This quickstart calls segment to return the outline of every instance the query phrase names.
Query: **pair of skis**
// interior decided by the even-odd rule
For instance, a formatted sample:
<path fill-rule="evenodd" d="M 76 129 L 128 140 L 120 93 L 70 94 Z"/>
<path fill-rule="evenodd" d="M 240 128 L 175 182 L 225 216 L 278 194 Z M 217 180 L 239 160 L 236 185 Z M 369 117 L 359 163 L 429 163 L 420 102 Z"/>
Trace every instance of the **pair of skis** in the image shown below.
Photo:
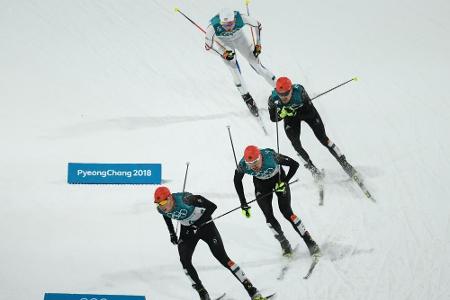
<path fill-rule="evenodd" d="M 292 250 L 292 252 L 290 256 L 284 256 L 284 258 L 286 258 L 285 262 L 283 265 L 277 278 L 277 280 L 281 280 L 285 278 L 284 277 L 289 268 L 289 267 L 291 263 L 294 259 L 294 257 L 299 246 L 299 244 L 297 244 Z"/>
<path fill-rule="evenodd" d="M 355 172 L 355 173 L 351 178 L 352 181 L 355 182 L 360 189 L 368 199 L 374 202 L 376 202 L 375 198 L 372 195 L 368 189 L 365 185 L 363 180 L 359 174 L 359 172 Z M 315 183 L 318 189 L 319 195 L 319 205 L 323 207 L 324 201 L 324 184 L 323 180 L 325 176 L 324 169 L 322 169 L 320 174 L 323 174 L 320 179 L 314 180 Z"/>
<path fill-rule="evenodd" d="M 277 278 L 277 280 L 283 280 L 286 274 L 290 267 L 291 263 L 294 259 L 299 244 L 297 244 L 294 248 L 291 256 L 287 257 L 287 259 L 284 265 L 283 265 Z M 304 279 L 308 279 L 311 275 L 320 259 L 320 255 L 313 255 L 312 257 L 312 261 L 307 273 L 306 274 L 303 278 Z"/>
<path fill-rule="evenodd" d="M 215 298 L 212 299 L 216 300 L 225 300 L 226 294 L 227 293 L 223 293 L 223 294 Z M 276 294 L 277 293 L 273 293 L 271 294 L 266 296 L 262 296 L 266 299 L 270 299 L 273 298 Z"/>

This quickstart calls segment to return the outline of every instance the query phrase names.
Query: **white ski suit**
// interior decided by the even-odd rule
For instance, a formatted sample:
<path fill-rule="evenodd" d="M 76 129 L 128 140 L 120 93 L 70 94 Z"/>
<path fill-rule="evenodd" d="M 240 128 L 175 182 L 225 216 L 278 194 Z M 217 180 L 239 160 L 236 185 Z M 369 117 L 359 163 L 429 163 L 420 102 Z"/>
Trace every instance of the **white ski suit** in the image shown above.
<path fill-rule="evenodd" d="M 255 34 L 257 45 L 261 45 L 260 40 L 260 35 L 261 25 L 257 20 L 246 15 L 241 14 L 237 11 L 234 11 L 235 19 L 235 26 L 231 31 L 227 31 L 221 26 L 219 14 L 215 16 L 210 20 L 210 24 L 206 30 L 205 43 L 206 50 L 212 50 L 219 55 L 232 73 L 234 83 L 241 94 L 244 95 L 248 93 L 248 90 L 241 73 L 240 69 L 236 56 L 231 60 L 226 60 L 223 56 L 225 51 L 230 50 L 234 52 L 238 50 L 241 55 L 248 61 L 252 68 L 268 82 L 271 87 L 275 87 L 275 77 L 273 73 L 262 65 L 259 58 L 255 57 L 253 52 L 255 47 L 247 38 L 242 29 L 246 25 L 250 26 Z"/>

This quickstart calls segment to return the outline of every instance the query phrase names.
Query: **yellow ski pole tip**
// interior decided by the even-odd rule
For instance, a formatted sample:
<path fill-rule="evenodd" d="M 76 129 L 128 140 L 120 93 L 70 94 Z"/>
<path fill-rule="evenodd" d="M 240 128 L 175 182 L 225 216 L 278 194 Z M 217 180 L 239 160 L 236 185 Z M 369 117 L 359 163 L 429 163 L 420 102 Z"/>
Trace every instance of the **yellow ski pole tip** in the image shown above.
<path fill-rule="evenodd" d="M 178 7 L 175 7 L 174 10 L 175 12 L 179 12 L 180 11 Z"/>
<path fill-rule="evenodd" d="M 250 2 L 250 0 L 245 0 L 245 4 L 248 5 Z"/>
<path fill-rule="evenodd" d="M 358 81 L 358 77 L 354 77 L 353 79 L 354 81 Z"/>

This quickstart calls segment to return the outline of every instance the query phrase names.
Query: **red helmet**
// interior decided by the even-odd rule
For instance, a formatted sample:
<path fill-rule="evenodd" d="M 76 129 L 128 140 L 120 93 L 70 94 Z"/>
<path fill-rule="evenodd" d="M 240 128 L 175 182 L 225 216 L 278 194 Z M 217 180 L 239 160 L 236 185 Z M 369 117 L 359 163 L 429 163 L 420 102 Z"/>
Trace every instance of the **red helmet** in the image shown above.
<path fill-rule="evenodd" d="M 292 87 L 292 83 L 290 79 L 286 77 L 279 77 L 276 82 L 276 89 L 277 93 L 281 95 L 289 93 Z"/>
<path fill-rule="evenodd" d="M 171 194 L 170 190 L 166 187 L 165 186 L 161 186 L 157 188 L 154 193 L 154 201 L 155 203 L 159 203 L 159 202 L 167 199 Z"/>
<path fill-rule="evenodd" d="M 246 163 L 252 163 L 256 161 L 260 158 L 260 151 L 257 146 L 252 145 L 248 145 L 250 146 L 247 146 L 244 152 L 244 159 Z"/>

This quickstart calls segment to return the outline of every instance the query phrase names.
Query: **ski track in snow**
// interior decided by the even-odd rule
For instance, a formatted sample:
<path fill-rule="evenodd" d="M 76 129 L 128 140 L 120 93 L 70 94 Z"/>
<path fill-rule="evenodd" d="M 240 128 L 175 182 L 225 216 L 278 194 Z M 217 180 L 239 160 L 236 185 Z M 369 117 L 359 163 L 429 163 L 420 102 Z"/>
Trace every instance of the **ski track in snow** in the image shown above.
<path fill-rule="evenodd" d="M 147 129 L 159 127 L 165 127 L 182 123 L 186 123 L 215 120 L 228 118 L 232 116 L 237 117 L 244 117 L 248 115 L 247 111 L 239 113 L 235 112 L 208 115 L 202 116 L 175 116 L 153 117 L 149 116 L 135 117 L 125 117 L 113 119 L 94 121 L 87 121 L 79 124 L 66 127 L 62 129 L 58 129 L 59 133 L 50 137 L 59 139 L 64 138 L 76 137 L 84 135 L 92 135 L 104 131 L 114 131 L 123 130 L 127 131 L 132 130 Z"/>

